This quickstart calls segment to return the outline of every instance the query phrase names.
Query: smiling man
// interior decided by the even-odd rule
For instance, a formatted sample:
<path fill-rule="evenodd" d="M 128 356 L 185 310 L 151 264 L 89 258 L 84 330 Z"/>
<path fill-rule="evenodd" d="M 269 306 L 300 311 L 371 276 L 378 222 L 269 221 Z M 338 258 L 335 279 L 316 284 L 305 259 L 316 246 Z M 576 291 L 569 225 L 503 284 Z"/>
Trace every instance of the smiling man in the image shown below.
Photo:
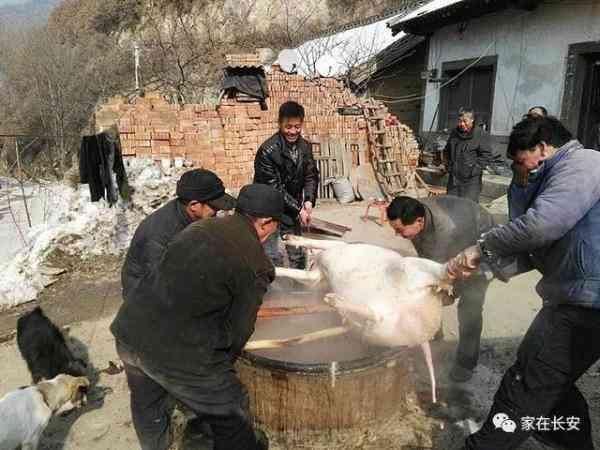
<path fill-rule="evenodd" d="M 305 113 L 304 108 L 296 102 L 289 101 L 282 104 L 279 110 L 279 131 L 260 146 L 255 158 L 254 169 L 254 183 L 270 185 L 283 194 L 285 203 L 285 213 L 279 229 L 279 235 L 292 234 L 300 235 L 302 225 L 310 225 L 312 210 L 315 205 L 319 181 L 319 172 L 313 156 L 311 144 L 301 136 Z M 283 266 L 283 256 L 279 249 L 279 236 L 275 233 L 269 239 L 265 245 L 266 252 L 276 266 Z M 302 248 L 287 247 L 287 252 L 291 268 L 305 269 L 305 258 Z"/>

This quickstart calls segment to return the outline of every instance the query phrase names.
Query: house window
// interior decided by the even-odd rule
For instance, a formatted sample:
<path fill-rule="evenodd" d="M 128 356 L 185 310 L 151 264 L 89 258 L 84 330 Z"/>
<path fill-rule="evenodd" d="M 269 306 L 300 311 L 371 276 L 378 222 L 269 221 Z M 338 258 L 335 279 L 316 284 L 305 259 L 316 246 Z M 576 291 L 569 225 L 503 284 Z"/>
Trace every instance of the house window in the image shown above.
<path fill-rule="evenodd" d="M 443 78 L 447 80 L 458 77 L 441 89 L 439 126 L 441 130 L 454 128 L 457 122 L 459 108 L 464 107 L 470 107 L 474 109 L 479 124 L 489 130 L 491 122 L 497 56 L 483 58 L 473 65 L 474 60 L 467 60 L 443 63 L 442 68 Z M 461 74 L 467 66 L 468 68 L 465 72 Z"/>

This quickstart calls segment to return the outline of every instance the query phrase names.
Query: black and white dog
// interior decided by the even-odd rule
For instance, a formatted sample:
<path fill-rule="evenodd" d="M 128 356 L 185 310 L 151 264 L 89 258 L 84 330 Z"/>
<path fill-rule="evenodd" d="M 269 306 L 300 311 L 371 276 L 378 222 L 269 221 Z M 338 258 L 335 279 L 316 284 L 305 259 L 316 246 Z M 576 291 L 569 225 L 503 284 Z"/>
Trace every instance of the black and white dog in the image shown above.
<path fill-rule="evenodd" d="M 86 371 L 86 365 L 84 361 L 76 358 L 68 347 L 64 337 L 58 327 L 49 320 L 39 306 L 22 316 L 17 320 L 17 340 L 19 351 L 26 362 L 34 383 L 55 378 L 58 374 L 67 374 L 76 377 L 84 376 Z"/>

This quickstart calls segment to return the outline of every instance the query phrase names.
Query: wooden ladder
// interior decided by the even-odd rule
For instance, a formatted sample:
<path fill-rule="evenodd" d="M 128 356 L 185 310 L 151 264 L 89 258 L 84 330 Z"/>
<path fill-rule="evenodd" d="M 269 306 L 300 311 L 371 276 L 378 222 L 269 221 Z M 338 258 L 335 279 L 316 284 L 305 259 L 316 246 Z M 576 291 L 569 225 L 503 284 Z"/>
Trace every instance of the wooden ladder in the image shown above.
<path fill-rule="evenodd" d="M 369 143 L 373 167 L 378 181 L 388 199 L 402 193 L 406 193 L 412 190 L 416 191 L 414 171 L 410 169 L 410 161 L 404 151 L 400 148 L 400 144 L 394 135 L 393 127 L 386 127 L 385 121 L 387 110 L 385 106 L 368 101 L 364 110 L 368 133 Z"/>

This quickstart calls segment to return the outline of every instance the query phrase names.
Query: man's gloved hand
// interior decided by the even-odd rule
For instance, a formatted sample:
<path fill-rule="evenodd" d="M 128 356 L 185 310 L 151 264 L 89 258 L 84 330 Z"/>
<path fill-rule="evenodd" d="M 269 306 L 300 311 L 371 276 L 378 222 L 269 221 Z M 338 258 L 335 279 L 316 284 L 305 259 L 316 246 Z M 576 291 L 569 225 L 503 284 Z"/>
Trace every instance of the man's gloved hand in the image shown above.
<path fill-rule="evenodd" d="M 481 259 L 481 253 L 478 245 L 469 247 L 450 260 L 447 264 L 447 271 L 450 278 L 455 279 L 462 279 L 467 278 L 474 274 L 478 270 Z"/>

